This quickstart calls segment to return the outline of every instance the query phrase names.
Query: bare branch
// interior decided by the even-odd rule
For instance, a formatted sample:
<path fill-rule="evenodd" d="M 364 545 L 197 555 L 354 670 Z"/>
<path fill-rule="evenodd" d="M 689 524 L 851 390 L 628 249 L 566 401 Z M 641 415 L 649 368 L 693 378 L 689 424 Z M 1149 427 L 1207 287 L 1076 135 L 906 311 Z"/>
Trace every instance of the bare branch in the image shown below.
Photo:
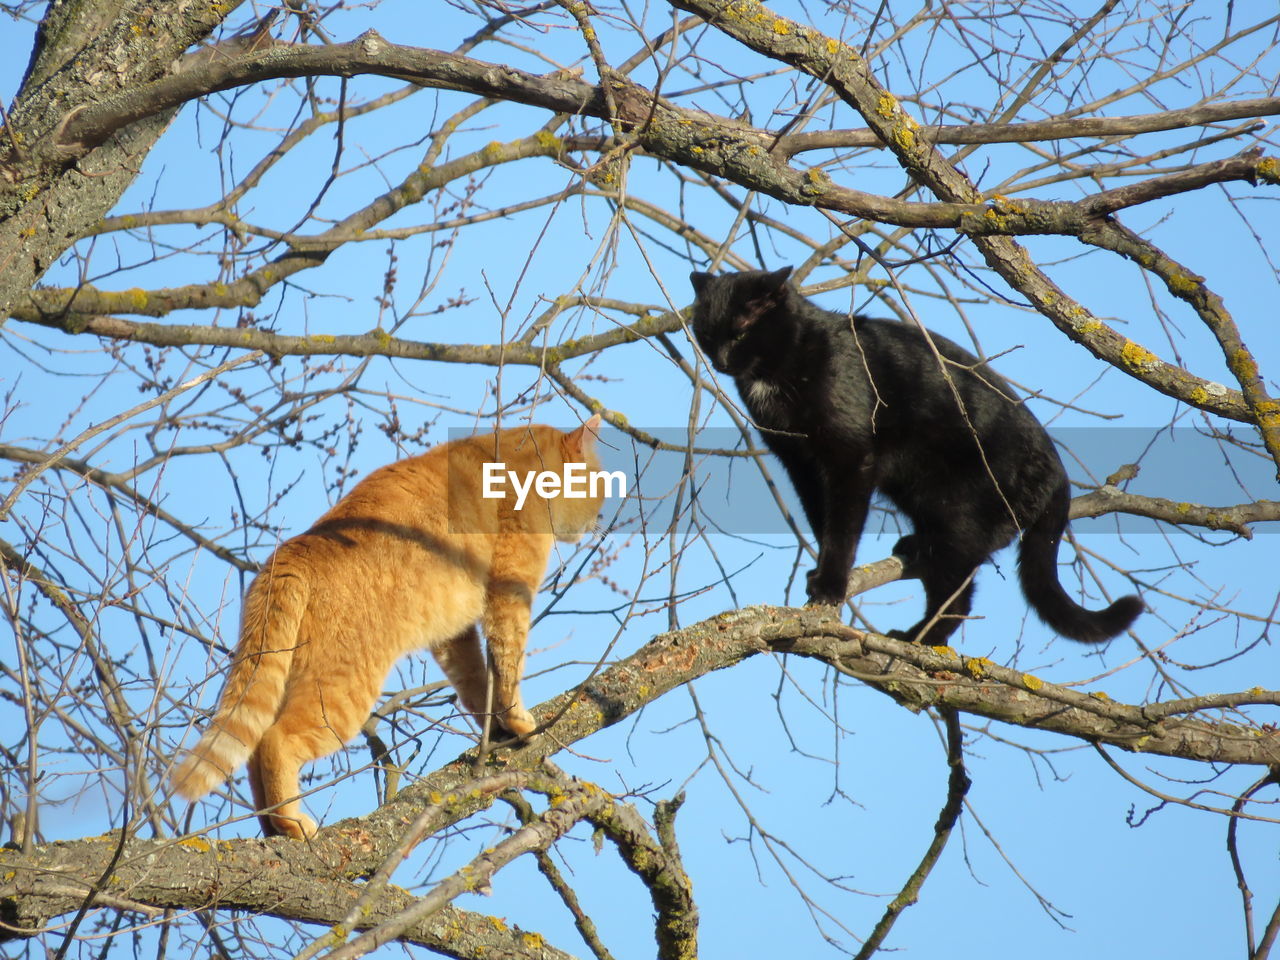
<path fill-rule="evenodd" d="M 935 824 L 933 838 L 921 861 L 898 894 L 887 907 L 884 914 L 857 954 L 855 960 L 866 960 L 878 952 L 902 911 L 918 902 L 919 896 L 924 883 L 939 859 L 964 808 L 964 800 L 970 786 L 970 780 L 964 768 L 963 751 L 963 735 L 958 716 L 953 710 L 942 710 L 942 715 L 947 733 L 947 762 L 949 773 L 946 799 Z"/>

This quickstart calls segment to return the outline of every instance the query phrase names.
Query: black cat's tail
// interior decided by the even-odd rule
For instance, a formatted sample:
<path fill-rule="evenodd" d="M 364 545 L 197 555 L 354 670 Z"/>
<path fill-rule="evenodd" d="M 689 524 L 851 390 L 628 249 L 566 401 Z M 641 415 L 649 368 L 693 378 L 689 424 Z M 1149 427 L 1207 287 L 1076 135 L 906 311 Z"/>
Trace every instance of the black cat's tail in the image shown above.
<path fill-rule="evenodd" d="M 1022 590 L 1029 603 L 1043 621 L 1058 634 L 1083 643 L 1102 643 L 1124 631 L 1144 609 L 1142 601 L 1135 595 L 1123 596 L 1101 611 L 1091 611 L 1079 605 L 1065 592 L 1058 579 L 1057 562 L 1058 547 L 1068 519 L 1069 493 L 1064 483 L 1054 494 L 1050 503 L 1038 519 L 1023 532 L 1019 554 L 1019 578 Z"/>

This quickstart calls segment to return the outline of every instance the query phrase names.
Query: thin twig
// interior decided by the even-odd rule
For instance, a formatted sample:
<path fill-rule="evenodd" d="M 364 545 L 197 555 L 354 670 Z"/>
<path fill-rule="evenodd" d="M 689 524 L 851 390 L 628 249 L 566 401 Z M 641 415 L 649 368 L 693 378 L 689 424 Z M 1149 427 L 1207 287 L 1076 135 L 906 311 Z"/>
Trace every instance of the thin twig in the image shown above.
<path fill-rule="evenodd" d="M 963 746 L 963 735 L 957 711 L 948 708 L 940 711 L 947 732 L 947 762 L 949 770 L 947 796 L 934 828 L 934 836 L 923 858 L 902 889 L 890 904 L 854 959 L 866 960 L 879 951 L 884 940 L 903 911 L 917 902 L 921 888 L 940 857 L 963 810 L 964 800 L 971 782 L 964 767 Z"/>

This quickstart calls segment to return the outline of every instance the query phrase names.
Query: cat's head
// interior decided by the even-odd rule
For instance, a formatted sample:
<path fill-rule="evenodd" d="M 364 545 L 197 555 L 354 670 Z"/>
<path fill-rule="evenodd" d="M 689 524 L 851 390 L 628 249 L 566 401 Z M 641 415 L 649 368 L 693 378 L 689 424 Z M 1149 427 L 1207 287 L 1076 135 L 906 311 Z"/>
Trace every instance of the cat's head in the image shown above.
<path fill-rule="evenodd" d="M 736 376 L 746 376 L 774 351 L 785 350 L 790 336 L 785 310 L 791 291 L 788 281 L 792 268 L 786 267 L 773 271 L 746 271 L 716 276 L 702 272 L 693 272 L 689 277 L 696 295 L 692 310 L 693 332 L 699 346 L 717 371 Z"/>
<path fill-rule="evenodd" d="M 504 470 L 514 470 L 517 475 L 509 486 L 516 489 L 516 512 L 522 515 L 521 525 L 528 531 L 550 532 L 558 541 L 574 543 L 596 527 L 605 496 L 619 491 L 619 485 L 625 493 L 625 478 L 602 470 L 596 448 L 602 418 L 597 413 L 575 430 L 564 432 L 552 427 L 535 425 L 523 431 L 512 431 L 514 444 L 503 447 Z M 519 496 L 519 488 L 529 491 L 527 496 Z"/>
<path fill-rule="evenodd" d="M 563 435 L 561 442 L 562 456 L 568 470 L 580 467 L 585 474 L 586 497 L 574 498 L 568 491 L 552 501 L 551 511 L 553 532 L 558 540 L 569 543 L 577 542 L 587 533 L 596 528 L 609 483 L 599 459 L 597 445 L 602 417 L 597 413 L 576 429 Z"/>

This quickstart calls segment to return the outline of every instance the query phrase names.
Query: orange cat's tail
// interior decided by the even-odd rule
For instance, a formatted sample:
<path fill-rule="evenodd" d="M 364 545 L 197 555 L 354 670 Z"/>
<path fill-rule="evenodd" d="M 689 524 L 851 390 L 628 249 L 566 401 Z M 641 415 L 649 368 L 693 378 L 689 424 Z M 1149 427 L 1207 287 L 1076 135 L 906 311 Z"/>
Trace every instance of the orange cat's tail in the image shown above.
<path fill-rule="evenodd" d="M 281 703 L 309 593 L 306 583 L 301 577 L 264 571 L 251 585 L 244 602 L 240 642 L 216 712 L 202 738 L 172 774 L 172 784 L 178 793 L 191 800 L 204 796 L 246 762 L 276 716 Z"/>

